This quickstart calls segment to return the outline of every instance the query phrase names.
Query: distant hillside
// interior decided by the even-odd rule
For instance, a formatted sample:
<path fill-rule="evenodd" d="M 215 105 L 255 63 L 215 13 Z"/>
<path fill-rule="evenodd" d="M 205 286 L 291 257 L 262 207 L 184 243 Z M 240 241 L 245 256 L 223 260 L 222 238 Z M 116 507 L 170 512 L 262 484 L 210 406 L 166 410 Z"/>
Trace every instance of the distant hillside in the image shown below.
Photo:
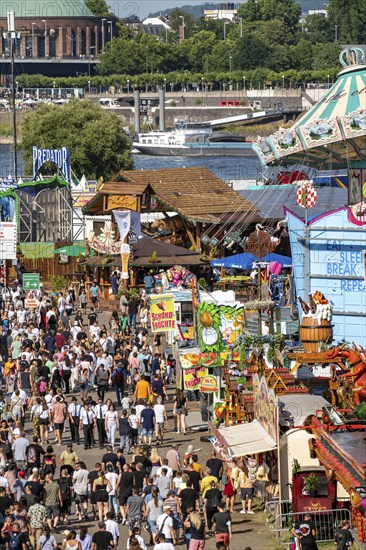
<path fill-rule="evenodd" d="M 220 4 L 218 1 L 214 3 L 205 3 L 198 5 L 189 5 L 179 6 L 179 9 L 190 14 L 195 18 L 199 18 L 203 16 L 203 11 L 211 9 L 217 9 Z M 313 10 L 325 9 L 328 3 L 328 0 L 299 0 L 303 13 Z M 151 13 L 148 17 L 156 17 L 160 15 L 168 15 L 176 8 L 169 8 L 171 9 L 162 10 L 155 12 Z M 234 4 L 237 5 L 242 2 L 240 2 Z"/>

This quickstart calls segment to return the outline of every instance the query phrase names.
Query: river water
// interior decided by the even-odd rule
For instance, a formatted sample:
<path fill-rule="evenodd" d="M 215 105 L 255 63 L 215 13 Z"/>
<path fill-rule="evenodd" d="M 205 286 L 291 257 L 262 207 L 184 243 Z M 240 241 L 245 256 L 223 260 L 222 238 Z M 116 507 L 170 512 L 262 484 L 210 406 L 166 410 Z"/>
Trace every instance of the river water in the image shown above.
<path fill-rule="evenodd" d="M 173 168 L 179 168 L 195 166 L 203 166 L 210 170 L 222 179 L 228 181 L 235 180 L 254 179 L 259 177 L 261 168 L 260 162 L 255 158 L 226 157 L 224 156 L 213 157 L 209 156 L 197 157 L 156 156 L 141 155 L 133 155 L 135 169 L 150 169 Z M 0 177 L 4 177 L 13 173 L 13 154 L 12 145 L 8 144 L 0 144 Z M 20 154 L 18 157 L 18 173 L 24 177 L 24 164 Z"/>

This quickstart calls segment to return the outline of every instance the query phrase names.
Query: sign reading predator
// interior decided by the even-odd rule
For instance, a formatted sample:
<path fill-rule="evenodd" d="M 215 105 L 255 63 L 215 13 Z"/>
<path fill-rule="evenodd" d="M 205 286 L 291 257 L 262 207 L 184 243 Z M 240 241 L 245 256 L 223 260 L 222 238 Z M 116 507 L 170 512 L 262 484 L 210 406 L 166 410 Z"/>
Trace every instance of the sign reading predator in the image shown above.
<path fill-rule="evenodd" d="M 174 298 L 172 294 L 162 294 L 158 295 L 150 295 L 150 311 L 152 332 L 166 332 L 174 330 L 177 328 L 176 321 L 176 317 L 174 305 Z"/>

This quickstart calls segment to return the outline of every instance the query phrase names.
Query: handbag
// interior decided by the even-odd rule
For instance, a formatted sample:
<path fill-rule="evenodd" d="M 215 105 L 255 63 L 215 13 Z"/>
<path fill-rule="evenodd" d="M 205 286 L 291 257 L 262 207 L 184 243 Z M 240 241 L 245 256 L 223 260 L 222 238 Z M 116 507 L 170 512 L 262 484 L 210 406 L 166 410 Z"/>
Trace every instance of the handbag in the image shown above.
<path fill-rule="evenodd" d="M 164 519 L 160 528 L 157 535 L 158 537 L 162 532 L 165 522 L 169 516 L 167 515 Z"/>

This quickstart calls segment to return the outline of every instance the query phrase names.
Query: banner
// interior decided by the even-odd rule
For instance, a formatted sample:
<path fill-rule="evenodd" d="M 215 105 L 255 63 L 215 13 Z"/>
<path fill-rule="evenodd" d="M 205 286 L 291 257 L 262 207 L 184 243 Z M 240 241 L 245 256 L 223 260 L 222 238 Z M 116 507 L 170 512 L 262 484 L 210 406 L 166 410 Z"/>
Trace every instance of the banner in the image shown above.
<path fill-rule="evenodd" d="M 216 393 L 218 390 L 218 386 L 217 379 L 215 376 L 209 375 L 201 379 L 199 389 L 201 394 L 202 393 Z"/>
<path fill-rule="evenodd" d="M 235 346 L 238 336 L 244 331 L 244 309 L 241 305 L 229 306 L 204 302 L 198 305 L 198 328 L 199 346 L 202 352 L 211 352 L 220 353 L 226 351 L 230 345 Z"/>
<path fill-rule="evenodd" d="M 119 230 L 120 236 L 120 240 L 123 241 L 127 235 L 131 227 L 131 212 L 129 211 L 122 211 L 114 210 L 112 211 L 113 213 Z"/>
<path fill-rule="evenodd" d="M 172 294 L 162 294 L 160 295 L 150 295 L 150 311 L 152 332 L 168 332 L 177 329 L 174 301 L 174 298 Z"/>
<path fill-rule="evenodd" d="M 199 389 L 201 385 L 201 381 L 208 376 L 208 369 L 202 365 L 201 367 L 188 369 L 183 369 L 183 385 L 185 390 L 189 390 L 191 391 Z"/>

